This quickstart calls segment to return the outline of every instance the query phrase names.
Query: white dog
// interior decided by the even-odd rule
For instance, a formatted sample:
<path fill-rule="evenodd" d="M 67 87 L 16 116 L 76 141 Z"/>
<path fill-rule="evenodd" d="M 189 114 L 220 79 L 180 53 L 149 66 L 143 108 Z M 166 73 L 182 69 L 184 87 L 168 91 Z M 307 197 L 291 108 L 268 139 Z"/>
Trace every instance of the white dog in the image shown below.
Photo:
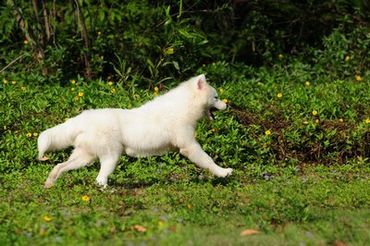
<path fill-rule="evenodd" d="M 226 104 L 218 98 L 216 90 L 207 83 L 204 75 L 200 75 L 184 82 L 167 93 L 137 108 L 131 109 L 98 109 L 85 111 L 61 124 L 46 130 L 39 135 L 38 142 L 39 160 L 45 160 L 44 153 L 48 151 L 58 150 L 74 145 L 74 149 L 68 160 L 55 166 L 46 180 L 44 187 L 48 188 L 52 186 L 61 174 L 69 170 L 80 168 L 89 164 L 98 157 L 101 164 L 99 173 L 96 179 L 97 183 L 102 186 L 107 186 L 108 177 L 114 170 L 121 154 L 125 153 L 130 156 L 142 156 L 159 155 L 169 150 L 178 149 L 182 155 L 186 156 L 199 167 L 207 169 L 217 177 L 226 177 L 232 173 L 232 169 L 219 167 L 202 149 L 195 138 L 195 132 L 196 122 L 205 115 L 212 119 L 210 108 L 222 110 L 226 108 Z"/>

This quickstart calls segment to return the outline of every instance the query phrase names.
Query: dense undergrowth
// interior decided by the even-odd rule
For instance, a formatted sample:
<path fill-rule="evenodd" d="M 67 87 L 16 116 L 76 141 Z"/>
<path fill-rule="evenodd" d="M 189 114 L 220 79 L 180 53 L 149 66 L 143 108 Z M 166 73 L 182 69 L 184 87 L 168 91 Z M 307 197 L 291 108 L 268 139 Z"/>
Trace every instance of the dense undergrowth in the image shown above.
<path fill-rule="evenodd" d="M 197 73 L 207 73 L 210 82 L 219 87 L 219 94 L 228 100 L 229 109 L 227 114 L 220 114 L 220 119 L 229 120 L 230 125 L 223 127 L 224 122 L 215 122 L 213 128 L 207 129 L 208 124 L 202 123 L 202 132 L 216 133 L 208 143 L 222 141 L 222 147 L 219 151 L 223 159 L 234 162 L 235 167 L 247 163 L 254 162 L 276 164 L 289 162 L 293 164 L 317 163 L 330 165 L 331 163 L 344 164 L 353 159 L 360 158 L 364 159 L 369 158 L 369 108 L 370 96 L 368 92 L 368 74 L 354 74 L 352 78 L 334 80 L 326 82 L 320 79 L 315 80 L 307 79 L 311 71 L 299 71 L 304 65 L 298 62 L 291 65 L 277 65 L 271 70 L 231 65 L 221 62 L 201 67 Z M 4 78 L 1 86 L 3 106 L 2 136 L 15 132 L 27 140 L 25 133 L 39 133 L 44 129 L 75 115 L 85 109 L 93 108 L 112 107 L 130 108 L 138 105 L 169 89 L 177 82 L 173 81 L 170 86 L 145 90 L 139 89 L 134 85 L 101 81 L 87 81 L 80 77 L 70 81 L 65 86 L 53 85 L 33 86 L 38 78 L 11 75 Z M 290 73 L 300 73 L 301 78 L 291 78 Z M 235 157 L 234 146 L 237 146 L 239 154 Z M 9 167 L 2 165 L 1 170 L 6 171 Z M 224 75 L 229 73 L 229 79 Z M 12 156 L 11 160 L 18 157 Z"/>

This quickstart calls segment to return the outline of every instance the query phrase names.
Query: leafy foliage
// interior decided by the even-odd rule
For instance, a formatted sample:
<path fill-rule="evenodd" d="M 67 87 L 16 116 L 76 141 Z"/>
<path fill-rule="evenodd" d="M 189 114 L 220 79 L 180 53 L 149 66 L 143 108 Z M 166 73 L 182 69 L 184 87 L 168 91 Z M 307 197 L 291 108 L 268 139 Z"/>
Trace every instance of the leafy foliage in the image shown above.
<path fill-rule="evenodd" d="M 71 1 L 67 3 L 46 1 L 16 1 L 10 0 L 2 6 L 0 27 L 2 31 L 0 35 L 1 52 L 7 55 L 0 57 L 2 68 L 16 60 L 6 71 L 37 71 L 46 76 L 49 82 L 73 78 L 78 74 L 98 78 L 119 78 L 126 80 L 130 77 L 144 77 L 146 82 L 151 86 L 160 82 L 165 78 L 186 78 L 193 74 L 201 65 L 221 61 L 254 65 L 273 65 L 277 56 L 304 54 L 304 58 L 313 62 L 321 61 L 318 70 L 333 72 L 345 69 L 344 75 L 352 74 L 354 68 L 358 72 L 364 70 L 369 62 L 369 44 L 366 29 L 368 22 L 367 7 L 360 1 L 342 1 L 318 3 L 312 0 L 304 2 L 288 1 L 281 2 L 256 0 L 250 1 L 233 1 L 226 3 L 220 3 L 216 1 L 133 1 L 123 2 L 112 0 L 99 1 L 81 0 Z M 320 52 L 321 47 L 325 47 L 325 53 Z"/>

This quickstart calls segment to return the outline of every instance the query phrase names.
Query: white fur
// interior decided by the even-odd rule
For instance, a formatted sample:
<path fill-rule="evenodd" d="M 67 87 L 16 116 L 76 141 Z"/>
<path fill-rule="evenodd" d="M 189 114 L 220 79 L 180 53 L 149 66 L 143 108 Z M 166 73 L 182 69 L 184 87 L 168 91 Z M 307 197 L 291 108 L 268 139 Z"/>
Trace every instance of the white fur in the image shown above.
<path fill-rule="evenodd" d="M 55 166 L 45 183 L 46 188 L 51 187 L 63 172 L 82 167 L 99 158 L 101 165 L 99 174 L 96 180 L 99 185 L 106 186 L 108 177 L 113 171 L 122 153 L 132 156 L 143 156 L 158 155 L 170 150 L 179 150 L 181 154 L 187 157 L 197 165 L 208 170 L 218 177 L 224 177 L 232 174 L 232 169 L 219 167 L 202 149 L 195 139 L 195 132 L 196 122 L 205 115 L 210 116 L 209 109 L 213 107 L 222 110 L 226 108 L 226 104 L 218 99 L 215 89 L 207 84 L 204 74 L 200 75 L 180 84 L 179 86 L 137 108 L 131 109 L 98 109 L 85 111 L 61 124 L 46 130 L 39 135 L 38 142 L 39 159 L 43 161 L 45 152 L 62 149 L 74 145 L 74 149 L 68 160 Z"/>

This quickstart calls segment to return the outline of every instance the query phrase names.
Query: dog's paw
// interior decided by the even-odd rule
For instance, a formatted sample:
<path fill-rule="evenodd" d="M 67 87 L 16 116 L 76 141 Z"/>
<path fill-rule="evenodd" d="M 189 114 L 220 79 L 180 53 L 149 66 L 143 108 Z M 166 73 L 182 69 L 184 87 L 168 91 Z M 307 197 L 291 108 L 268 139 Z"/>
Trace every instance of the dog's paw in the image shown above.
<path fill-rule="evenodd" d="M 221 178 L 229 176 L 232 174 L 233 170 L 232 168 L 223 168 L 219 170 L 214 174 L 218 177 L 223 177 Z"/>
<path fill-rule="evenodd" d="M 225 173 L 226 173 L 224 177 L 230 176 L 232 174 L 233 170 L 232 168 L 226 168 L 225 171 L 226 169 Z"/>
<path fill-rule="evenodd" d="M 100 189 L 104 189 L 108 187 L 107 182 L 107 181 L 108 180 L 104 179 L 97 178 L 96 180 L 96 184 L 98 185 Z"/>
<path fill-rule="evenodd" d="M 46 161 L 50 159 L 46 156 L 42 156 L 44 157 L 40 157 L 39 156 L 38 161 Z"/>
<path fill-rule="evenodd" d="M 46 189 L 51 188 L 54 184 L 52 181 L 48 180 L 47 180 L 44 185 L 45 190 Z"/>

